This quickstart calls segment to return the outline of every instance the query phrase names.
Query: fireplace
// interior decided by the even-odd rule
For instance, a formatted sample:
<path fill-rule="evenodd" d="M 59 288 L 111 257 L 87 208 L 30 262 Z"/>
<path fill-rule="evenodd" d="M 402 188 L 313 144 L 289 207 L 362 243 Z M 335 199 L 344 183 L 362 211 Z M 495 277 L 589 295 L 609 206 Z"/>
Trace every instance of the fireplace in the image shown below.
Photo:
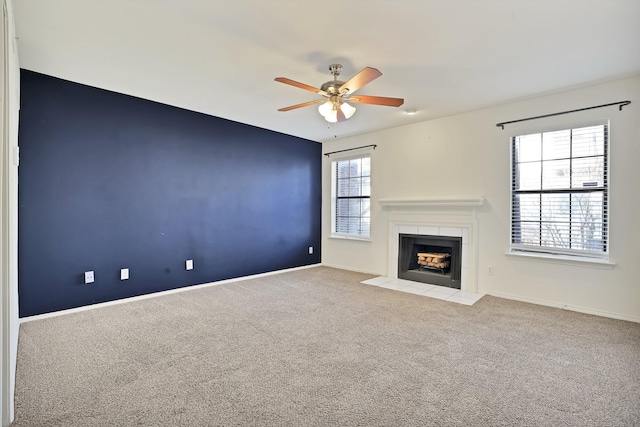
<path fill-rule="evenodd" d="M 399 234 L 398 251 L 398 278 L 454 288 L 461 289 L 462 248 L 462 237 L 406 234 Z"/>
<path fill-rule="evenodd" d="M 484 203 L 484 197 L 477 198 L 455 198 L 439 199 L 435 198 L 415 199 L 383 199 L 378 201 L 388 215 L 388 243 L 387 270 L 389 277 L 398 278 L 400 245 L 399 240 L 401 234 L 438 237 L 461 237 L 460 262 L 460 282 L 459 289 L 468 292 L 477 292 L 478 229 L 477 211 Z M 428 279 L 438 277 L 433 273 Z"/>

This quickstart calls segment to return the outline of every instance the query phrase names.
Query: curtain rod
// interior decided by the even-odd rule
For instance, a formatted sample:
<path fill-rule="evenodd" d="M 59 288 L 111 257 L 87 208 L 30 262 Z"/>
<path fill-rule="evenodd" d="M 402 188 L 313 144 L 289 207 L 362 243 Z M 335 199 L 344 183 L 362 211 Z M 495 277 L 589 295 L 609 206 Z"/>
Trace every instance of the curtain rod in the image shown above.
<path fill-rule="evenodd" d="M 377 146 L 378 145 L 372 144 L 370 145 L 369 145 L 358 147 L 341 150 L 325 153 L 324 155 L 328 157 L 329 156 L 332 154 L 360 149 L 364 148 L 373 147 L 374 150 Z"/>
<path fill-rule="evenodd" d="M 504 130 L 505 125 L 519 122 L 537 119 L 566 114 L 571 113 L 583 111 L 593 109 L 607 107 L 615 105 L 619 105 L 620 112 L 624 106 L 631 104 L 631 101 L 622 101 L 606 104 L 589 107 L 573 110 L 566 111 L 544 115 L 532 117 L 510 121 L 498 123 L 495 126 L 500 127 Z"/>

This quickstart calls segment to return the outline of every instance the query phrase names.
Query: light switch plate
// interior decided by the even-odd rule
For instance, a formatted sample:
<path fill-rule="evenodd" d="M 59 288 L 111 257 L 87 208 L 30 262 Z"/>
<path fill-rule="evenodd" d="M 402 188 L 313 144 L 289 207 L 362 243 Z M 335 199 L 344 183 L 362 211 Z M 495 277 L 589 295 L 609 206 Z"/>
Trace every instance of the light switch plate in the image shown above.
<path fill-rule="evenodd" d="M 308 251 L 309 254 L 313 254 L 314 249 L 313 246 L 309 246 Z"/>
<path fill-rule="evenodd" d="M 129 278 L 129 269 L 127 268 L 122 268 L 120 271 L 120 279 L 123 280 L 128 280 Z"/>
<path fill-rule="evenodd" d="M 194 268 L 193 264 L 193 260 L 186 260 L 186 270 L 192 270 Z"/>

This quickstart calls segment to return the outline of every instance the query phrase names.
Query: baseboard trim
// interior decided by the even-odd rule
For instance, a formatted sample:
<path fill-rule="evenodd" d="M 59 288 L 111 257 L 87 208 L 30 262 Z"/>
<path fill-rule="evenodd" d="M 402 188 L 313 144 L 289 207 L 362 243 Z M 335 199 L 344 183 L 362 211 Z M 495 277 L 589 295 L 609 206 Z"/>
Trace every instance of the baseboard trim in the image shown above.
<path fill-rule="evenodd" d="M 375 273 L 373 272 L 356 269 L 350 267 L 337 265 L 333 264 L 323 263 L 320 265 L 327 267 L 339 269 L 358 273 L 369 274 L 375 276 L 385 276 L 385 274 L 379 273 Z"/>
<path fill-rule="evenodd" d="M 598 310 L 583 307 L 551 302 L 537 299 L 517 296 L 505 293 L 489 291 L 485 293 L 487 295 L 524 302 L 572 311 L 593 315 L 638 323 L 640 323 L 640 317 L 630 316 Z"/>
<path fill-rule="evenodd" d="M 148 294 L 105 302 L 48 313 L 20 318 L 19 320 L 20 324 L 27 322 L 81 312 L 100 308 L 158 297 L 198 289 L 254 279 L 288 272 L 296 271 L 321 266 L 321 263 L 309 265 L 251 275 L 194 285 L 179 288 L 156 292 Z"/>

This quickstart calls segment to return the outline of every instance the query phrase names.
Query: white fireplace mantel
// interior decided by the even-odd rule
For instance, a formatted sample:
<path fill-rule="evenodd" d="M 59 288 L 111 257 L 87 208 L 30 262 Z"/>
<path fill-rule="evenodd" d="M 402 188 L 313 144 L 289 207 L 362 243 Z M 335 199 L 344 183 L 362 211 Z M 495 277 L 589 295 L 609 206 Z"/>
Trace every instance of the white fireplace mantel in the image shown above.
<path fill-rule="evenodd" d="M 422 207 L 424 208 L 435 207 L 456 208 L 479 207 L 483 205 L 485 201 L 484 197 L 479 197 L 477 198 L 439 198 L 417 199 L 383 199 L 379 200 L 379 204 L 384 207 Z"/>

